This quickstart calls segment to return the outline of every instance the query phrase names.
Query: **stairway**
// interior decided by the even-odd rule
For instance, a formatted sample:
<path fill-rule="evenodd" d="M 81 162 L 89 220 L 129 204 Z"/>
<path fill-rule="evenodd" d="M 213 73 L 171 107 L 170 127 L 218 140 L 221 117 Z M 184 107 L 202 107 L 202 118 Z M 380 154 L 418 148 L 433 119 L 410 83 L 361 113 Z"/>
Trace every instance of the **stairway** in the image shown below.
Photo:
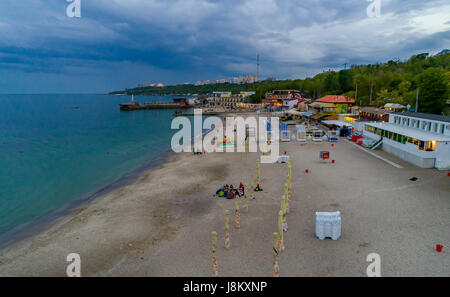
<path fill-rule="evenodd" d="M 377 147 L 381 145 L 383 141 L 383 137 L 382 137 L 377 141 L 373 144 L 373 145 L 368 148 L 371 150 L 375 150 Z"/>

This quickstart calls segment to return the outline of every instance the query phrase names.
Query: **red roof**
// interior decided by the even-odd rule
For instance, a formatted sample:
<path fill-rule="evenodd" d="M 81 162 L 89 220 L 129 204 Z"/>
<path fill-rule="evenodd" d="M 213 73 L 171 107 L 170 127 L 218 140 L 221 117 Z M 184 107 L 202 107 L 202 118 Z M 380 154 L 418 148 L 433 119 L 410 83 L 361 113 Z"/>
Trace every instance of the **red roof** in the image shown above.
<path fill-rule="evenodd" d="M 326 96 L 316 100 L 316 102 L 333 103 L 346 103 L 350 104 L 355 103 L 355 100 L 349 97 L 345 96 L 332 95 L 328 95 Z"/>

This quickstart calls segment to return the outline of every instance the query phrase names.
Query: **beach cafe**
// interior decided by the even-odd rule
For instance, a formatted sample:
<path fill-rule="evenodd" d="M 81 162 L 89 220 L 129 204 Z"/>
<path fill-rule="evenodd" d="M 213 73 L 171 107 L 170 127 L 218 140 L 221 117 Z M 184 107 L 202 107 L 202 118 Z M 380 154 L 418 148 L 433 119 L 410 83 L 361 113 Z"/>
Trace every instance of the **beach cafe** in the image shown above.
<path fill-rule="evenodd" d="M 319 109 L 323 112 L 329 113 L 329 114 L 333 113 L 340 114 L 346 114 L 350 112 L 352 107 L 355 102 L 355 100 L 349 97 L 345 96 L 332 95 L 328 95 L 313 101 L 315 102 L 311 104 L 317 104 Z"/>
<path fill-rule="evenodd" d="M 450 117 L 446 116 L 429 114 L 405 112 L 390 115 L 388 123 L 384 122 L 372 122 L 364 123 L 364 136 L 381 143 L 382 149 L 402 159 L 422 168 L 436 168 L 446 170 L 450 170 Z"/>

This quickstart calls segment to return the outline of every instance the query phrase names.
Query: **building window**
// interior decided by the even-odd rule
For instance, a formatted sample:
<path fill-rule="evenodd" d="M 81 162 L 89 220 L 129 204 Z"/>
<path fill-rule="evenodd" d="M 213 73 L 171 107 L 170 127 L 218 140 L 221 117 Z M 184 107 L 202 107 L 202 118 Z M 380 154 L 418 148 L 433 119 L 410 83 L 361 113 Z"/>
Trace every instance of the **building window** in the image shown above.
<path fill-rule="evenodd" d="M 441 134 L 444 134 L 444 130 L 445 126 L 443 123 L 441 126 Z"/>
<path fill-rule="evenodd" d="M 437 142 L 435 141 L 429 141 L 425 142 L 425 151 L 436 151 Z"/>
<path fill-rule="evenodd" d="M 418 144 L 419 150 L 422 150 L 423 152 L 424 148 L 424 141 L 420 141 L 419 139 Z"/>
<path fill-rule="evenodd" d="M 365 128 L 366 126 L 366 131 L 373 133 L 375 133 L 375 127 L 371 127 L 373 126 L 366 125 Z"/>

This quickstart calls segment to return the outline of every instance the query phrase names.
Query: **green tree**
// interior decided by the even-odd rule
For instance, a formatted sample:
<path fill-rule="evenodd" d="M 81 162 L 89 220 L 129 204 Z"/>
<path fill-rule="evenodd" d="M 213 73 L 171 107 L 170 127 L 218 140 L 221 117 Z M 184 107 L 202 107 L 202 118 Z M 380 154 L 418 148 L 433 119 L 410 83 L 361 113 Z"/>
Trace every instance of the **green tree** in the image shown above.
<path fill-rule="evenodd" d="M 446 96 L 448 84 L 446 80 L 446 75 L 444 71 L 440 68 L 436 68 L 432 67 L 424 71 L 419 77 L 420 96 L 419 99 L 419 111 L 426 113 L 441 114 L 445 112 L 446 104 Z"/>
<path fill-rule="evenodd" d="M 353 77 L 350 72 L 351 71 L 345 70 L 341 71 L 340 71 L 338 76 L 338 80 L 340 87 L 341 92 L 345 93 L 353 89 Z"/>
<path fill-rule="evenodd" d="M 333 71 L 326 73 L 326 77 L 324 81 L 324 91 L 330 93 L 338 93 L 340 90 L 339 82 L 337 73 Z"/>

